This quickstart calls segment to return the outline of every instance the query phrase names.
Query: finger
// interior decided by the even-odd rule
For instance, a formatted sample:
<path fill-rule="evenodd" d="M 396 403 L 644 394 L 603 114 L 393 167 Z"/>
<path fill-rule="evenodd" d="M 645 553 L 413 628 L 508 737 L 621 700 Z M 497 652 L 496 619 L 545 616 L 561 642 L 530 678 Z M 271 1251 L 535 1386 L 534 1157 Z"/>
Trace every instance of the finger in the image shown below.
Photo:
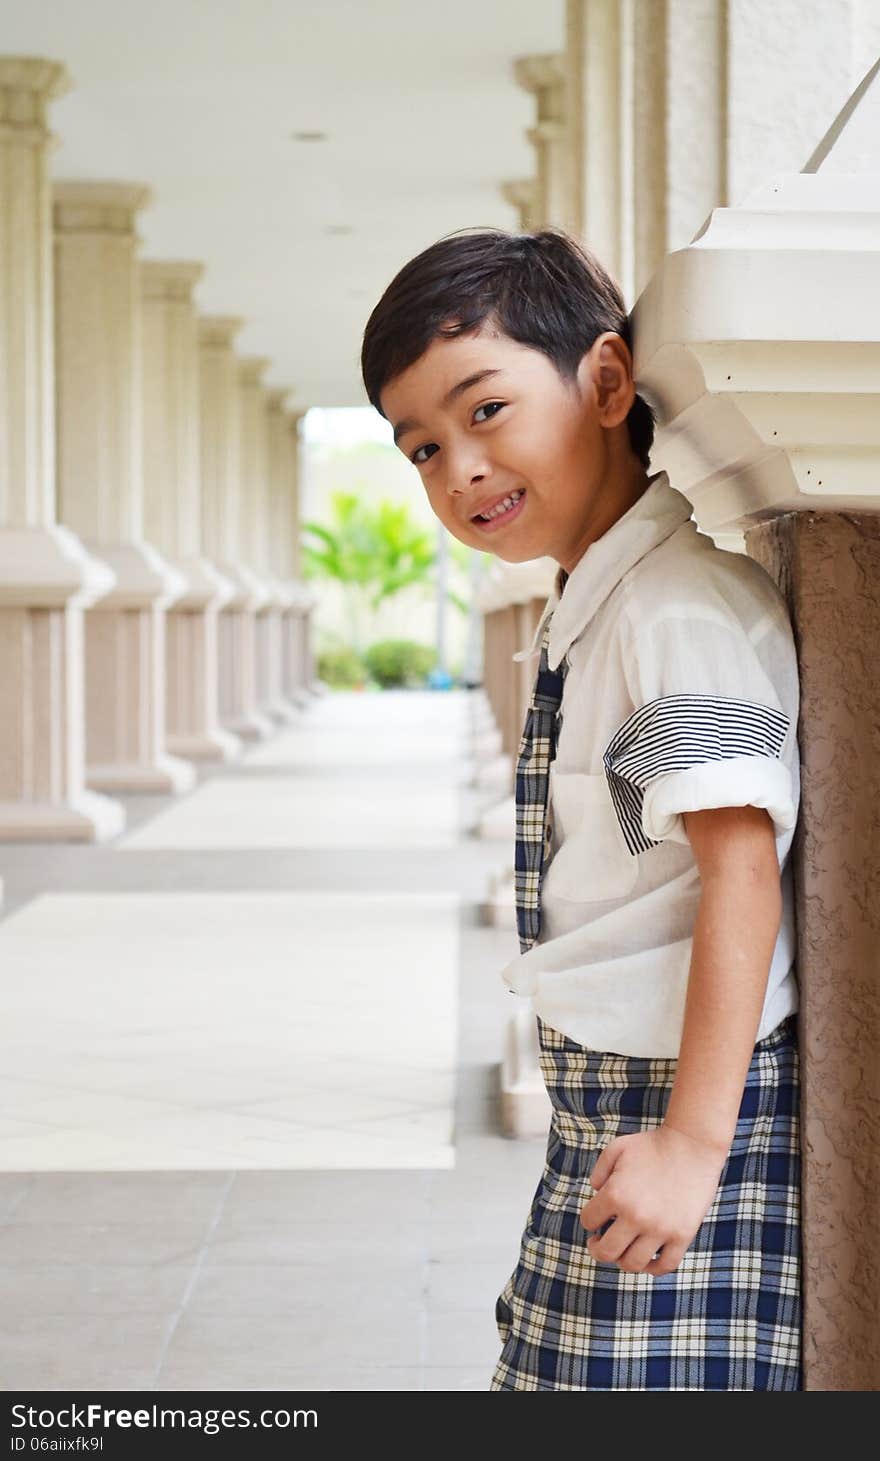
<path fill-rule="evenodd" d="M 580 1220 L 583 1226 L 588 1230 L 594 1230 L 598 1229 L 615 1216 L 613 1201 L 605 1194 L 597 1194 L 586 1202 L 581 1209 Z"/>
<path fill-rule="evenodd" d="M 590 1238 L 587 1243 L 588 1253 L 598 1262 L 615 1262 L 640 1235 L 637 1227 L 618 1218 L 614 1221 L 603 1235 Z"/>
<path fill-rule="evenodd" d="M 620 1153 L 620 1138 L 614 1138 L 600 1153 L 591 1171 L 589 1180 L 594 1189 L 598 1190 L 612 1172 Z"/>
<path fill-rule="evenodd" d="M 647 1264 L 644 1271 L 655 1276 L 663 1276 L 677 1269 L 687 1249 L 687 1245 L 667 1243 L 661 1249 L 657 1258 Z"/>
<path fill-rule="evenodd" d="M 660 1248 L 660 1240 L 656 1233 L 652 1235 L 642 1233 L 637 1236 L 627 1249 L 618 1256 L 617 1261 L 622 1271 L 629 1272 L 639 1272 L 646 1271 Z"/>

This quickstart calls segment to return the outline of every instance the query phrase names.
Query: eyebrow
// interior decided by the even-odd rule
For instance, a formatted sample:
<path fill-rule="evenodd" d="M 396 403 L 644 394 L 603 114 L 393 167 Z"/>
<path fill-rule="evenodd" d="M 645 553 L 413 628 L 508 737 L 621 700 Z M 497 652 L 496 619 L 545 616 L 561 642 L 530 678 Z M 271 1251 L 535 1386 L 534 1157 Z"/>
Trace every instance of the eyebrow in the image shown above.
<path fill-rule="evenodd" d="M 472 387 L 489 378 L 504 373 L 501 368 L 487 368 L 474 373 L 460 381 L 449 390 L 443 398 L 441 404 L 443 408 L 447 407 Z M 394 429 L 394 442 L 396 446 L 402 437 L 413 430 L 422 429 L 419 423 L 415 419 L 409 418 L 401 421 Z"/>

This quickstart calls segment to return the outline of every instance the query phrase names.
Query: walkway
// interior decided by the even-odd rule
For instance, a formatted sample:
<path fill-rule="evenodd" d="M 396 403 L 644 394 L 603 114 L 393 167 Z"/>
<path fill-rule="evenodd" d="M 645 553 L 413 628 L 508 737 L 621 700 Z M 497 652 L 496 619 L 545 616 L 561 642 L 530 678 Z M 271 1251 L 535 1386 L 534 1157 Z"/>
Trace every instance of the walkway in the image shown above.
<path fill-rule="evenodd" d="M 544 1140 L 516 1144 L 498 1136 L 496 1088 L 501 1029 L 512 1002 L 497 974 L 515 946 L 513 934 L 484 926 L 481 901 L 500 851 L 466 835 L 480 802 L 464 783 L 467 695 L 401 693 L 325 696 L 237 766 L 206 771 L 188 799 L 128 798 L 129 831 L 117 844 L 99 847 L 23 846 L 2 849 L 7 914 L 0 926 L 3 1033 L 0 1037 L 0 1298 L 3 1313 L 2 1388 L 485 1390 L 498 1352 L 493 1301 L 514 1263 L 521 1230 L 543 1161 Z"/>

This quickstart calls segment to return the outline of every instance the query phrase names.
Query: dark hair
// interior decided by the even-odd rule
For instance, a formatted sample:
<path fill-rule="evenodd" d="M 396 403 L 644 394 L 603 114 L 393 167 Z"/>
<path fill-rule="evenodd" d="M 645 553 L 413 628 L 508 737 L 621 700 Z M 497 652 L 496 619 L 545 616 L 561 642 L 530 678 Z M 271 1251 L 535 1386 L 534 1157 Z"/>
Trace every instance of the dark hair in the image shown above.
<path fill-rule="evenodd" d="M 402 267 L 373 310 L 365 328 L 361 356 L 362 377 L 370 403 L 383 415 L 379 397 L 384 386 L 421 357 L 435 337 L 454 337 L 476 328 L 491 316 L 510 339 L 545 353 L 565 380 L 574 380 L 581 358 L 603 331 L 617 332 L 632 351 L 631 322 L 619 287 L 594 256 L 561 229 L 549 229 L 517 235 L 500 229 L 467 229 L 441 238 Z M 654 415 L 646 402 L 637 394 L 626 419 L 632 450 L 647 468 L 654 434 Z"/>

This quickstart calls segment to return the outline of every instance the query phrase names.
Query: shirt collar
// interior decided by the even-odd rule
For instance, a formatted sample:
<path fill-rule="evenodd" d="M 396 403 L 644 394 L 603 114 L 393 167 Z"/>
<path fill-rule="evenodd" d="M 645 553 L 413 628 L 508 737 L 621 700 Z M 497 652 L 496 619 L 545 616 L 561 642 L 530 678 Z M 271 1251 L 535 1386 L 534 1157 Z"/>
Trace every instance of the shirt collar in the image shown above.
<path fill-rule="evenodd" d="M 557 570 L 553 588 L 542 613 L 530 648 L 515 653 L 514 660 L 523 660 L 538 652 L 548 615 L 553 614 L 548 643 L 548 667 L 555 671 L 572 643 L 584 630 L 598 609 L 628 571 L 651 550 L 667 538 L 692 516 L 692 505 L 684 495 L 670 485 L 667 472 L 661 471 L 649 479 L 649 485 L 633 505 L 590 545 L 567 578 L 561 565 Z"/>

